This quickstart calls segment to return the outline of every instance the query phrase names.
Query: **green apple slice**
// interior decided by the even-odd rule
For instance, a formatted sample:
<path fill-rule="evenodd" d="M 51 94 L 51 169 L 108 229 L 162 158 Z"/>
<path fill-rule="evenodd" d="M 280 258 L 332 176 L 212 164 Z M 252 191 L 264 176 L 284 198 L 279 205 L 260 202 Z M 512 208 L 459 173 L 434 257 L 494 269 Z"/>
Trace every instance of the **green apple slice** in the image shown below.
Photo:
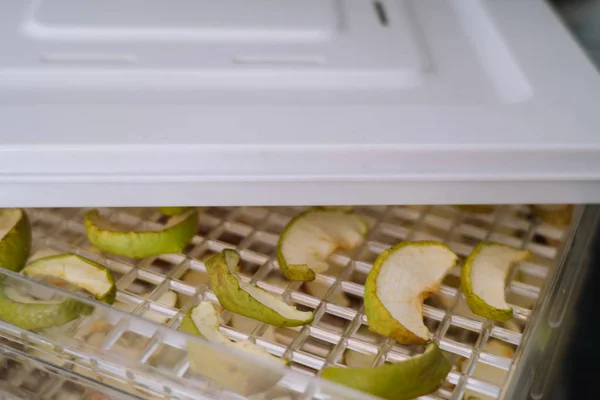
<path fill-rule="evenodd" d="M 141 258 L 168 253 L 174 253 L 182 251 L 186 245 L 190 243 L 197 231 L 198 225 L 198 217 L 196 209 L 190 209 L 184 213 L 171 217 L 163 229 L 156 231 L 120 231 L 100 215 L 97 210 L 92 210 L 87 213 L 85 219 L 86 230 L 90 242 L 99 248 L 107 252 L 133 258 Z"/>
<path fill-rule="evenodd" d="M 435 391 L 443 382 L 451 369 L 451 365 L 435 343 L 430 343 L 423 354 L 413 357 L 402 362 L 370 368 L 351 368 L 329 367 L 324 369 L 322 376 L 323 378 L 385 399 L 396 400 L 412 399 Z"/>
<path fill-rule="evenodd" d="M 61 254 L 38 259 L 29 264 L 23 269 L 22 273 L 26 276 L 38 279 L 50 277 L 59 279 L 81 288 L 94 295 L 96 299 L 111 304 L 114 302 L 116 295 L 116 286 L 112 275 L 109 269 L 95 262 L 75 254 Z"/>
<path fill-rule="evenodd" d="M 192 371 L 207 376 L 227 388 L 245 396 L 266 391 L 279 381 L 281 374 L 261 365 L 236 356 L 209 345 L 188 341 L 188 357 Z M 233 342 L 219 331 L 219 327 L 222 321 L 214 305 L 208 301 L 203 301 L 197 306 L 189 310 L 184 317 L 179 329 L 188 333 L 200 336 L 210 342 L 217 343 L 233 349 L 240 350 L 259 358 L 283 364 L 288 364 L 285 360 L 273 356 L 265 349 L 248 340 Z"/>
<path fill-rule="evenodd" d="M 429 341 L 431 337 L 429 331 L 423 322 L 422 311 L 422 301 L 436 291 L 447 272 L 456 264 L 458 257 L 445 245 L 435 242 L 424 241 L 422 242 L 403 242 L 384 252 L 378 257 L 369 273 L 365 286 L 364 300 L 365 310 L 370 330 L 394 338 L 397 342 L 405 344 L 423 344 Z"/>
<path fill-rule="evenodd" d="M 328 269 L 327 259 L 336 249 L 341 248 L 348 250 L 352 249 L 362 243 L 367 232 L 368 227 L 364 220 L 359 216 L 343 210 L 335 209 L 325 209 L 316 207 L 298 215 L 289 222 L 279 237 L 277 248 L 277 259 L 280 267 L 285 277 L 290 280 L 309 281 L 314 280 L 316 275 Z"/>
<path fill-rule="evenodd" d="M 163 214 L 169 216 L 173 216 L 181 214 L 186 211 L 190 209 L 190 207 L 158 207 L 159 211 Z"/>
<path fill-rule="evenodd" d="M 66 298 L 62 300 L 38 300 L 25 293 L 21 293 L 17 287 L 13 286 L 4 286 L 0 291 L 0 319 L 5 321 L 22 329 L 31 330 L 53 327 L 62 325 L 76 318 L 82 314 L 87 314 L 92 311 L 92 307 L 88 305 L 71 298 Z"/>
<path fill-rule="evenodd" d="M 529 252 L 515 249 L 503 244 L 484 242 L 476 246 L 467 259 L 461 271 L 461 289 L 465 296 L 468 305 L 472 312 L 483 317 L 502 322 L 512 319 L 513 310 L 505 301 L 505 290 L 506 280 L 513 264 L 529 257 Z"/>
<path fill-rule="evenodd" d="M 209 258 L 205 263 L 210 279 L 212 289 L 224 308 L 245 316 L 280 327 L 293 327 L 308 324 L 313 321 L 314 316 L 312 312 L 303 312 L 284 302 L 282 298 L 274 295 L 254 285 L 240 281 L 234 272 L 240 260 L 240 255 L 234 250 L 226 249 Z"/>
<path fill-rule="evenodd" d="M 31 230 L 30 223 L 24 210 L 20 209 L 2 209 L 0 212 L 0 266 L 15 272 L 19 272 L 25 264 L 28 257 L 31 245 Z"/>

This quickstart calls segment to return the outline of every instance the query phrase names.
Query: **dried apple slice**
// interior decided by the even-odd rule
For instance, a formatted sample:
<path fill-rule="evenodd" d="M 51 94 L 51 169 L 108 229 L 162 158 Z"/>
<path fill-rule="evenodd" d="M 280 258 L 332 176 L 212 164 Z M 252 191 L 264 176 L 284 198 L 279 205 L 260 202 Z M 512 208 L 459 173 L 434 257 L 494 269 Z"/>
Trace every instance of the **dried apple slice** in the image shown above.
<path fill-rule="evenodd" d="M 207 376 L 227 388 L 245 396 L 263 392 L 275 385 L 282 375 L 278 372 L 259 363 L 254 363 L 218 349 L 212 346 L 190 341 L 186 344 L 188 348 L 188 358 L 192 371 Z M 201 336 L 208 341 L 246 352 L 256 357 L 285 365 L 287 362 L 270 354 L 266 349 L 248 340 L 233 342 L 219 331 L 219 327 L 222 321 L 214 305 L 208 301 L 203 301 L 197 306 L 189 310 L 184 317 L 179 329 L 188 333 Z"/>
<path fill-rule="evenodd" d="M 502 322 L 512 319 L 513 310 L 505 301 L 505 291 L 506 279 L 513 264 L 529 257 L 529 252 L 515 249 L 503 244 L 484 242 L 476 246 L 467 259 L 461 271 L 461 289 L 472 312 L 483 317 Z"/>
<path fill-rule="evenodd" d="M 451 365 L 435 343 L 430 343 L 423 354 L 413 357 L 402 362 L 370 368 L 347 368 L 333 367 L 325 368 L 322 374 L 323 378 L 385 399 L 394 400 L 412 399 L 435 391 L 443 382 L 451 369 Z"/>
<path fill-rule="evenodd" d="M 191 209 L 183 213 L 171 217 L 162 230 L 152 231 L 121 231 L 100 215 L 97 210 L 90 210 L 85 217 L 86 230 L 89 240 L 97 247 L 107 252 L 133 258 L 142 258 L 162 254 L 180 252 L 186 245 L 190 243 L 197 231 L 198 225 L 198 217 L 196 209 Z"/>
<path fill-rule="evenodd" d="M 2 209 L 0 212 L 0 267 L 16 272 L 20 271 L 25 264 L 28 257 L 31 245 L 31 230 L 30 223 L 24 210 L 20 209 Z"/>
<path fill-rule="evenodd" d="M 303 312 L 284 302 L 282 298 L 274 295 L 256 286 L 239 280 L 234 271 L 240 260 L 240 255 L 234 250 L 227 249 L 210 257 L 205 263 L 206 268 L 209 274 L 212 289 L 223 307 L 244 316 L 281 327 L 290 327 L 308 324 L 314 319 L 313 312 Z"/>
<path fill-rule="evenodd" d="M 46 299 L 35 298 L 28 293 L 22 292 L 19 287 L 11 285 L 5 285 L 0 290 L 0 319 L 25 330 L 32 330 L 53 327 L 62 325 L 74 319 L 83 314 L 87 314 L 92 311 L 92 307 L 74 299 L 61 297 L 58 301 L 53 297 Z"/>
<path fill-rule="evenodd" d="M 95 262 L 75 254 L 59 254 L 38 259 L 27 265 L 22 272 L 24 275 L 38 279 L 47 278 L 56 278 L 81 288 L 94 295 L 96 299 L 111 304 L 114 302 L 116 295 L 116 286 L 112 275 L 109 269 Z"/>
<path fill-rule="evenodd" d="M 458 257 L 445 245 L 435 242 L 424 241 L 422 242 L 403 242 L 384 252 L 378 257 L 369 273 L 365 286 L 364 303 L 370 330 L 393 338 L 400 343 L 409 344 L 424 344 L 430 340 L 430 333 L 423 322 L 422 313 L 422 301 L 438 289 L 441 281 L 450 269 L 456 264 Z"/>
<path fill-rule="evenodd" d="M 328 267 L 326 260 L 336 249 L 341 248 L 350 250 L 362 243 L 369 227 L 360 216 L 338 209 L 326 209 L 317 207 L 300 214 L 291 220 L 280 235 L 277 248 L 277 259 L 284 276 L 289 280 L 309 281 L 314 280 L 317 273 L 324 272 Z"/>

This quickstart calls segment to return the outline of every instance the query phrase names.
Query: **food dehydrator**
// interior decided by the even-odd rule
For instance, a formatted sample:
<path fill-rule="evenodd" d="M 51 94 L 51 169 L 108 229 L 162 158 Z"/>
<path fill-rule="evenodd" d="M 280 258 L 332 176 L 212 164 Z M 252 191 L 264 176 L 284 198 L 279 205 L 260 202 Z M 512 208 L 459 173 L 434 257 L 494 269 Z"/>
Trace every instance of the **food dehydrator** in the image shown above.
<path fill-rule="evenodd" d="M 334 366 L 374 367 L 401 362 L 422 353 L 424 346 L 402 344 L 369 330 L 363 301 L 365 281 L 378 255 L 401 241 L 444 242 L 461 259 L 423 305 L 424 324 L 453 367 L 438 389 L 423 399 L 545 399 L 572 330 L 574 307 L 591 263 L 600 210 L 600 149 L 600 75 L 554 9 L 544 1 L 450 0 L 240 0 L 200 1 L 31 0 L 1 3 L 0 22 L 0 208 L 24 208 L 32 226 L 31 258 L 71 252 L 108 267 L 118 290 L 113 305 L 1 268 L 2 284 L 38 298 L 84 305 L 87 312 L 64 325 L 28 330 L 0 319 L 0 397 L 12 399 L 240 399 L 366 399 L 375 397 L 321 378 L 324 368 Z M 205 299 L 219 305 L 204 261 L 226 248 L 240 252 L 239 278 L 314 314 L 312 323 L 296 327 L 277 327 L 222 309 L 220 332 L 233 341 L 249 340 L 287 363 L 275 362 L 178 330 L 186 312 Z M 313 206 L 347 206 L 369 226 L 363 243 L 351 250 L 334 252 L 312 284 L 283 278 L 276 252 L 279 235 L 292 218 Z M 119 229 L 142 231 L 161 230 L 169 221 L 157 206 L 197 207 L 198 231 L 182 251 L 135 259 L 99 250 L 86 236 L 85 214 L 93 207 Z M 507 278 L 505 295 L 514 316 L 504 323 L 484 318 L 470 311 L 461 290 L 460 267 L 476 244 L 490 241 L 530 251 L 531 259 L 519 263 Z M 215 369 L 204 374 L 190 369 L 193 345 Z"/>

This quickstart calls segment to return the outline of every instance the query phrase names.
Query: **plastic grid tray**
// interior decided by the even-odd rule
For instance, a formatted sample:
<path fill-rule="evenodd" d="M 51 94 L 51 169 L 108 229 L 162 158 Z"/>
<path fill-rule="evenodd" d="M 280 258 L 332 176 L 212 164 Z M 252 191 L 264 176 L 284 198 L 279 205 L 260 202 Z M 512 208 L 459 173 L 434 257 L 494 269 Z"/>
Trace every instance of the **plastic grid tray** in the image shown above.
<path fill-rule="evenodd" d="M 47 248 L 62 252 L 75 252 L 104 264 L 113 271 L 119 291 L 115 306 L 146 318 L 150 311 L 164 315 L 167 325 L 176 329 L 184 312 L 201 298 L 218 301 L 206 283 L 203 258 L 227 247 L 239 249 L 242 257 L 241 276 L 274 293 L 280 294 L 301 308 L 315 310 L 315 320 L 311 325 L 297 328 L 276 328 L 257 322 L 240 327 L 233 323 L 231 311 L 222 314 L 225 323 L 221 330 L 232 339 L 251 338 L 274 354 L 292 360 L 291 369 L 310 376 L 318 375 L 324 366 L 344 363 L 352 351 L 367 355 L 363 360 L 373 365 L 404 360 L 422 349 L 418 346 L 399 345 L 390 339 L 368 332 L 362 304 L 363 285 L 372 263 L 379 253 L 401 240 L 437 240 L 445 242 L 463 259 L 481 240 L 492 240 L 531 250 L 533 258 L 519 265 L 507 282 L 507 297 L 515 311 L 514 319 L 505 325 L 484 320 L 470 313 L 459 291 L 459 266 L 452 271 L 436 294 L 425 302 L 424 320 L 454 365 L 443 387 L 426 399 L 461 399 L 467 390 L 472 394 L 494 398 L 498 396 L 503 385 L 472 377 L 479 365 L 484 364 L 499 371 L 508 371 L 514 363 L 513 357 L 484 350 L 488 340 L 495 340 L 514 350 L 521 345 L 522 332 L 526 329 L 542 288 L 558 259 L 560 246 L 568 231 L 538 223 L 531 215 L 528 206 L 498 206 L 490 214 L 472 214 L 450 206 L 396 206 L 356 207 L 355 212 L 365 217 L 371 229 L 363 245 L 351 253 L 336 253 L 328 260 L 332 268 L 317 278 L 331 288 L 320 298 L 309 294 L 302 283 L 282 281 L 274 255 L 278 235 L 290 218 L 306 208 L 301 207 L 247 208 L 210 208 L 202 210 L 198 235 L 182 254 L 168 254 L 136 261 L 100 252 L 87 241 L 83 224 L 84 209 L 28 209 L 33 225 L 35 251 Z M 165 223 L 167 219 L 154 208 L 106 209 L 101 211 L 113 221 L 129 228 L 153 228 Z M 155 340 L 151 346 L 144 340 L 136 340 L 144 344 L 131 350 L 131 356 L 143 365 L 150 362 L 163 344 Z M 107 326 L 104 350 L 108 351 L 129 332 L 119 323 Z M 175 291 L 179 298 L 177 308 L 165 307 L 155 301 L 167 290 Z M 188 363 L 173 366 L 183 380 L 188 378 Z M 189 275 L 196 275 L 194 283 L 187 281 Z M 144 392 L 135 392 L 143 398 Z"/>

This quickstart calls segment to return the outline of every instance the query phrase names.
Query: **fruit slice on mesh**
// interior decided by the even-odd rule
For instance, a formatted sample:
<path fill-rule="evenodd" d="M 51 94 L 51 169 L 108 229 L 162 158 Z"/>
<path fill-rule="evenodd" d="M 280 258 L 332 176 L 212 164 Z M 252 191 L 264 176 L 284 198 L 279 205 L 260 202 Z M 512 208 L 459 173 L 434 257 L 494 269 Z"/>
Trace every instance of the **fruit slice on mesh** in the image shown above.
<path fill-rule="evenodd" d="M 359 216 L 347 211 L 338 209 L 313 208 L 292 219 L 284 229 L 279 238 L 277 249 L 277 259 L 284 276 L 289 280 L 309 281 L 314 280 L 316 275 L 328 269 L 327 258 L 335 251 L 340 248 L 347 250 L 353 249 L 362 243 L 367 232 L 368 227 L 364 220 Z"/>
<path fill-rule="evenodd" d="M 114 302 L 116 295 L 116 286 L 112 275 L 109 269 L 95 262 L 75 254 L 61 254 L 41 258 L 36 260 L 29 264 L 23 269 L 22 273 L 27 276 L 40 280 L 50 281 L 58 286 L 62 286 L 62 282 L 68 283 L 82 289 L 95 296 L 96 299 L 111 304 Z"/>
<path fill-rule="evenodd" d="M 513 314 L 513 310 L 507 303 L 505 299 L 505 293 L 506 279 L 514 264 L 529 257 L 529 252 L 512 248 L 503 244 L 485 242 L 477 245 L 467 259 L 461 271 L 461 289 L 465 296 L 468 305 L 472 312 L 483 317 L 503 322 L 510 320 Z"/>
<path fill-rule="evenodd" d="M 394 400 L 406 400 L 416 398 L 435 391 L 443 382 L 451 369 L 451 365 L 435 343 L 430 343 L 423 354 L 419 355 L 398 363 L 390 364 L 369 368 L 353 368 L 331 367 L 325 368 L 322 375 L 323 378 L 385 399 Z"/>
<path fill-rule="evenodd" d="M 169 219 L 166 225 L 160 230 L 132 231 L 121 231 L 99 214 L 98 210 L 91 210 L 86 214 L 85 221 L 87 236 L 92 244 L 106 252 L 133 258 L 142 258 L 161 254 L 181 252 L 192 240 L 198 229 L 198 217 L 196 209 L 191 209 Z"/>
<path fill-rule="evenodd" d="M 365 286 L 364 301 L 367 318 L 370 330 L 393 338 L 400 343 L 409 344 L 423 344 L 429 341 L 431 337 L 429 331 L 423 322 L 422 309 L 422 301 L 438 289 L 443 278 L 456 263 L 458 258 L 447 246 L 436 242 L 422 241 L 424 242 L 403 242 L 384 252 L 378 257 L 369 273 Z"/>
<path fill-rule="evenodd" d="M 222 350 L 217 347 L 199 342 L 187 341 L 188 357 L 192 371 L 212 379 L 229 389 L 246 396 L 266 391 L 277 383 L 283 374 L 278 366 L 285 366 L 287 362 L 268 353 L 266 349 L 248 340 L 234 342 L 220 332 L 219 327 L 223 322 L 214 304 L 208 301 L 202 301 L 198 306 L 194 307 L 187 312 L 182 321 L 179 329 L 188 333 L 201 336 L 208 341 L 245 352 L 256 358 L 277 363 L 271 368 Z"/>
<path fill-rule="evenodd" d="M 0 319 L 25 330 L 31 330 L 54 327 L 62 325 L 78 317 L 83 314 L 88 314 L 92 311 L 92 307 L 74 299 L 54 293 L 53 290 L 36 288 L 36 296 L 34 297 L 26 288 L 19 284 L 10 284 L 5 281 L 3 285 L 0 289 Z"/>
<path fill-rule="evenodd" d="M 31 230 L 30 223 L 24 210 L 20 209 L 0 209 L 0 266 L 15 272 L 20 271 L 25 264 L 30 252 L 31 242 Z"/>
<path fill-rule="evenodd" d="M 281 327 L 293 327 L 311 323 L 314 317 L 312 312 L 299 311 L 296 307 L 287 304 L 283 299 L 249 283 L 241 281 L 234 271 L 240 261 L 240 255 L 234 250 L 227 249 L 210 257 L 205 263 L 210 279 L 212 289 L 223 307 L 244 316 Z"/>

